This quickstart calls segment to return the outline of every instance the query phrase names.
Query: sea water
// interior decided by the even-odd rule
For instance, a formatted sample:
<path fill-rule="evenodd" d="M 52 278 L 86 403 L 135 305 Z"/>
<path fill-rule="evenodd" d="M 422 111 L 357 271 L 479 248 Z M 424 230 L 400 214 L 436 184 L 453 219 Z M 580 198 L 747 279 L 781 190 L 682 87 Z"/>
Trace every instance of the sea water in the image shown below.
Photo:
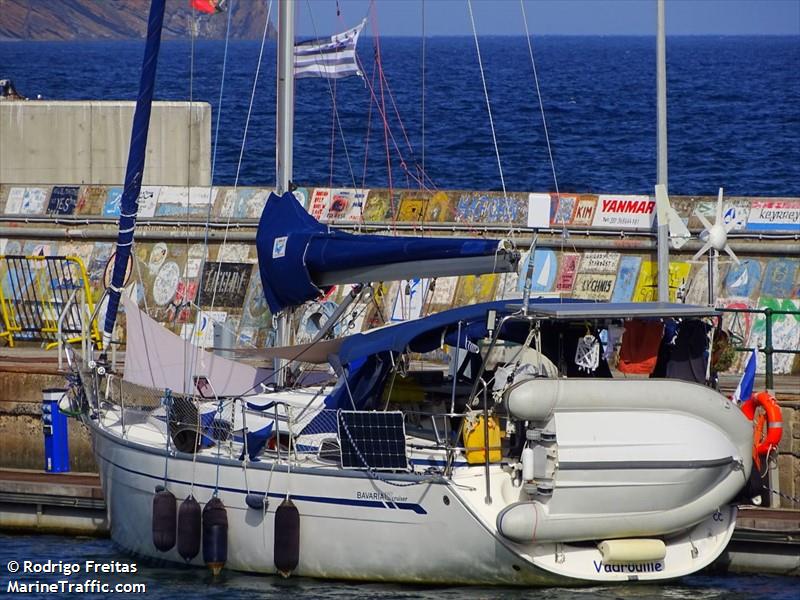
<path fill-rule="evenodd" d="M 418 188 L 423 165 L 428 188 L 496 190 L 502 186 L 472 37 L 426 39 L 424 86 L 421 39 L 391 38 L 381 40 L 382 67 L 386 77 L 383 87 L 375 74 L 373 40 L 364 36 L 358 44 L 366 78 L 349 77 L 331 84 L 325 79 L 304 79 L 296 82 L 294 180 L 303 186 L 386 187 L 390 181 L 394 187 Z M 800 37 L 715 37 L 668 37 L 667 46 L 670 193 L 682 195 L 715 195 L 721 186 L 728 195 L 797 196 L 800 177 Z M 575 192 L 651 194 L 656 177 L 656 88 L 655 41 L 653 37 L 544 37 L 533 38 L 538 73 L 559 190 Z M 171 40 L 162 44 L 155 98 L 180 101 L 191 98 L 213 105 L 212 141 L 218 138 L 213 182 L 230 186 L 238 176 L 239 185 L 270 185 L 275 179 L 275 41 L 266 45 L 241 164 L 239 158 L 259 51 L 258 42 L 238 41 L 230 44 L 220 112 L 220 88 L 224 49 L 222 41 L 201 41 L 194 45 L 194 67 L 191 71 L 191 43 Z M 42 43 L 0 43 L 0 78 L 11 77 L 22 94 L 50 99 L 136 99 L 144 43 L 140 42 Z M 505 188 L 512 191 L 552 191 L 555 187 L 525 38 L 512 36 L 479 38 Z M 370 113 L 371 87 L 383 102 L 390 138 L 374 104 Z M 339 120 L 334 123 L 331 97 L 335 94 Z M 216 114 L 220 115 L 219 136 L 216 132 Z"/>

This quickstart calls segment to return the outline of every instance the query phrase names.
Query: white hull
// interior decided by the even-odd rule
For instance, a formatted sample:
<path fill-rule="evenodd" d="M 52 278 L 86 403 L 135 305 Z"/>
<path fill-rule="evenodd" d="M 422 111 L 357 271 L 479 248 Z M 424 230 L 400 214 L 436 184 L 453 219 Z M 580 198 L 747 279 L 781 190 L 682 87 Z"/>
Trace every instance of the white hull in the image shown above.
<path fill-rule="evenodd" d="M 502 537 L 496 529 L 497 514 L 520 494 L 498 464 L 491 467 L 491 505 L 485 503 L 485 479 L 483 466 L 456 467 L 451 483 L 442 479 L 422 481 L 417 476 L 385 476 L 404 487 L 390 485 L 359 472 L 330 467 L 296 468 L 288 474 L 285 464 L 251 463 L 245 471 L 242 462 L 205 456 L 178 455 L 168 459 L 168 488 L 180 502 L 191 493 L 203 506 L 211 497 L 219 475 L 219 495 L 228 510 L 228 569 L 269 574 L 276 572 L 273 562 L 274 512 L 289 490 L 300 515 L 300 559 L 295 575 L 325 578 L 407 582 L 512 585 L 537 585 L 667 579 L 687 575 L 709 564 L 725 549 L 733 530 L 735 508 L 726 506 L 694 527 L 677 533 L 666 541 L 666 555 L 662 560 L 606 565 L 595 544 L 575 545 L 554 542 L 516 543 Z M 113 540 L 127 550 L 145 556 L 177 562 L 184 562 L 175 549 L 163 554 L 155 549 L 151 538 L 152 503 L 156 485 L 163 483 L 166 456 L 162 450 L 134 441 L 136 426 L 130 427 L 124 440 L 120 428 L 91 422 L 96 453 L 107 503 Z M 248 490 L 257 493 L 268 492 L 270 500 L 266 513 L 248 508 L 244 500 Z M 191 562 L 201 567 L 202 555 Z"/>

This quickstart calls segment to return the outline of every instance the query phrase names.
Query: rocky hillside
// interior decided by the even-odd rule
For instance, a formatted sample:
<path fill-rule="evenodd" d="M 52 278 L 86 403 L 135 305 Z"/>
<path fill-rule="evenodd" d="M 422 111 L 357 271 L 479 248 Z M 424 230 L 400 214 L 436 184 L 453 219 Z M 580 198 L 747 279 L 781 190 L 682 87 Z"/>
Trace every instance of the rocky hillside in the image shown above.
<path fill-rule="evenodd" d="M 146 30 L 150 0 L 0 0 L 0 40 L 105 40 L 142 38 Z M 268 3 L 252 0 L 233 2 L 231 18 L 231 37 L 238 39 L 261 39 Z M 167 0 L 163 39 L 189 37 L 192 10 L 188 0 Z M 194 21 L 198 37 L 206 39 L 224 39 L 227 22 L 227 12 L 214 15 L 196 14 Z"/>

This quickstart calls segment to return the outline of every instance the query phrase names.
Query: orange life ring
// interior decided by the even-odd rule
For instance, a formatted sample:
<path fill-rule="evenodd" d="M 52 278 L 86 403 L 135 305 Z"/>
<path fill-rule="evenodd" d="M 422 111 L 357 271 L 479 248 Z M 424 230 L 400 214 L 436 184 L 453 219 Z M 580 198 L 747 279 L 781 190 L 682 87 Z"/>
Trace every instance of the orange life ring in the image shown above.
<path fill-rule="evenodd" d="M 783 426 L 781 409 L 774 397 L 765 391 L 753 395 L 741 405 L 741 410 L 749 420 L 753 420 L 759 405 L 763 408 L 766 416 L 761 415 L 754 425 L 753 452 L 754 458 L 766 454 L 773 448 L 777 446 L 782 436 Z"/>

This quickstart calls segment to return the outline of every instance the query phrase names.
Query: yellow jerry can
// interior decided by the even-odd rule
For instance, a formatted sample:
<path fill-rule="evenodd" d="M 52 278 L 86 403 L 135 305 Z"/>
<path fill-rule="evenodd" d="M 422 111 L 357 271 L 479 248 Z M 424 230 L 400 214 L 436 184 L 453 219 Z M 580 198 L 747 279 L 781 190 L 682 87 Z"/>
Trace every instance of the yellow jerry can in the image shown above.
<path fill-rule="evenodd" d="M 480 464 L 485 462 L 485 449 L 486 445 L 484 435 L 484 415 L 473 413 L 465 417 L 462 432 L 467 462 L 471 464 Z M 488 437 L 489 461 L 493 463 L 500 461 L 502 457 L 501 442 L 501 430 L 497 416 L 491 416 L 488 420 Z"/>

